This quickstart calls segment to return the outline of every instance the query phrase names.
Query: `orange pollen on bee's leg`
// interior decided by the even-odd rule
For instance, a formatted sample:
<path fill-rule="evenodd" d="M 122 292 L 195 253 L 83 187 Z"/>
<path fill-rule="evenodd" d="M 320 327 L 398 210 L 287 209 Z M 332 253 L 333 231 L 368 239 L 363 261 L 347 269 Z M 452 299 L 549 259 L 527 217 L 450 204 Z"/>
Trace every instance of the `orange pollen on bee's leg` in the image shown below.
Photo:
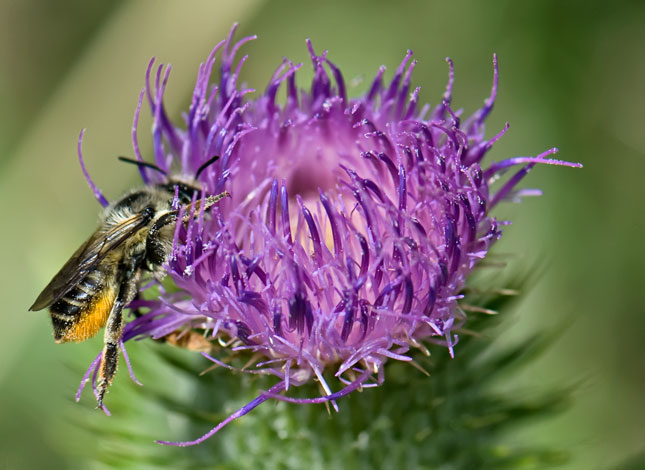
<path fill-rule="evenodd" d="M 96 295 L 95 299 L 81 315 L 79 321 L 69 328 L 65 332 L 61 338 L 57 340 L 57 343 L 72 342 L 81 342 L 94 336 L 105 324 L 114 304 L 116 293 L 116 289 L 105 289 Z"/>

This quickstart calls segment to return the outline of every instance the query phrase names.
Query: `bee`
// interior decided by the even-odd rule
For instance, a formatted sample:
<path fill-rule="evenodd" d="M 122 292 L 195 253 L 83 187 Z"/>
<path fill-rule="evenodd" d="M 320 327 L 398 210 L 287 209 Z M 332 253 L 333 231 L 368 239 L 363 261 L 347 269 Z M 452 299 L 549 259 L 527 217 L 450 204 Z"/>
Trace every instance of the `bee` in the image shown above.
<path fill-rule="evenodd" d="M 108 206 L 101 217 L 98 229 L 82 244 L 43 290 L 29 310 L 36 311 L 49 308 L 56 343 L 81 342 L 94 336 L 105 325 L 104 344 L 99 372 L 97 403 L 102 408 L 104 395 L 114 379 L 118 363 L 118 351 L 123 331 L 123 310 L 138 294 L 139 280 L 144 272 L 149 272 L 157 279 L 161 279 L 165 274 L 163 266 L 171 252 L 174 232 L 179 216 L 179 210 L 172 205 L 176 194 L 180 203 L 186 208 L 182 222 L 187 223 L 194 205 L 194 215 L 199 213 L 202 200 L 199 196 L 202 190 L 197 180 L 201 172 L 217 160 L 217 156 L 204 163 L 197 171 L 193 182 L 188 183 L 179 178 L 169 178 L 163 170 L 152 164 L 119 156 L 122 161 L 160 171 L 167 179 L 163 183 L 129 191 L 121 198 Z M 203 198 L 205 211 L 229 194 L 225 192 Z"/>

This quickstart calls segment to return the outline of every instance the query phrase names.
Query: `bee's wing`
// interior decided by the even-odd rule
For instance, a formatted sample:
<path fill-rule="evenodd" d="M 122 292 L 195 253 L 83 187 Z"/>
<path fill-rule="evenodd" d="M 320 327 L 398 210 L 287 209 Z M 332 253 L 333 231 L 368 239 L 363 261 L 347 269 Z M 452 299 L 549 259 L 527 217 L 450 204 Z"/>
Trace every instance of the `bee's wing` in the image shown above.
<path fill-rule="evenodd" d="M 48 307 L 61 298 L 84 278 L 106 255 L 109 251 L 114 249 L 139 230 L 147 223 L 147 219 L 141 214 L 135 214 L 106 231 L 99 229 L 84 243 L 83 243 L 43 290 L 29 310 L 37 311 Z"/>

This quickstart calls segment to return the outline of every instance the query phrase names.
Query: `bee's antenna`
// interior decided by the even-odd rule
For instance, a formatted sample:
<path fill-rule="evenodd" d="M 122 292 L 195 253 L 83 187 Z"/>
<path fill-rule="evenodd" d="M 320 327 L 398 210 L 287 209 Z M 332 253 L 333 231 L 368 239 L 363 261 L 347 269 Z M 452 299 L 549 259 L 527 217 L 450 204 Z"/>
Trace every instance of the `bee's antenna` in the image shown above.
<path fill-rule="evenodd" d="M 197 180 L 200 174 L 209 166 L 217 161 L 220 157 L 219 155 L 216 155 L 201 165 L 198 169 L 195 175 L 195 179 Z"/>
<path fill-rule="evenodd" d="M 148 162 L 142 161 L 137 160 L 122 156 L 117 157 L 120 161 L 137 165 L 139 167 L 144 167 L 152 169 L 157 171 L 163 175 L 167 177 L 167 173 L 165 171 L 154 164 Z"/>

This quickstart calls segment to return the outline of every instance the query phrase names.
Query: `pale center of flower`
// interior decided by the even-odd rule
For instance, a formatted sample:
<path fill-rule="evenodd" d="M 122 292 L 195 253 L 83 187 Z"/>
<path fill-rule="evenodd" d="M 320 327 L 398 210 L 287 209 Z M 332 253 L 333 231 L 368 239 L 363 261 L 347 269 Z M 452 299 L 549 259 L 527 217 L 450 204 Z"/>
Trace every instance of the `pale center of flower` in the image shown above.
<path fill-rule="evenodd" d="M 304 200 L 313 199 L 318 199 L 319 194 L 318 189 L 325 192 L 334 187 L 336 178 L 333 173 L 332 168 L 323 158 L 316 158 L 317 161 L 307 162 L 299 162 L 292 171 L 287 181 L 287 190 L 291 199 L 294 200 L 296 195 L 300 195 Z"/>

